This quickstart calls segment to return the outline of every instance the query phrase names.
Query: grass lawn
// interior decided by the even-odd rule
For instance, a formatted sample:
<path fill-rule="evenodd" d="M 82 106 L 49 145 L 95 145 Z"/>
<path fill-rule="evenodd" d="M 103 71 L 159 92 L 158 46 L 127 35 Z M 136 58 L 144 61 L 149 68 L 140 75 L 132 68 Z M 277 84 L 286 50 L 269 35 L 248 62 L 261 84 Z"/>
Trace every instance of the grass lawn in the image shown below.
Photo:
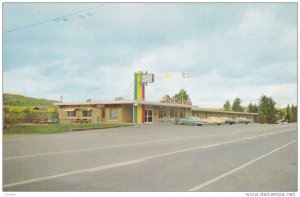
<path fill-rule="evenodd" d="M 21 134 L 38 133 L 42 134 L 51 133 L 58 133 L 75 130 L 76 131 L 90 129 L 100 129 L 111 128 L 127 126 L 132 126 L 129 124 L 116 124 L 104 123 L 100 123 L 98 124 L 58 124 L 38 125 L 12 125 L 7 128 L 4 129 L 4 133 L 7 134 L 17 134 L 17 133 Z"/>

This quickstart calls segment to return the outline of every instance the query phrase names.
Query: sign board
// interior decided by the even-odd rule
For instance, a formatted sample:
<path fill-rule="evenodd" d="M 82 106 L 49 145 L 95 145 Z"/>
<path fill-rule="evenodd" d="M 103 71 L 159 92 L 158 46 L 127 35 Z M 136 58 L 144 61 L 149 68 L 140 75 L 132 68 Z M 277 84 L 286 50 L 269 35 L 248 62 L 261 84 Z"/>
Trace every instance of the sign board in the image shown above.
<path fill-rule="evenodd" d="M 142 83 L 150 83 L 154 82 L 154 74 L 142 74 Z"/>
<path fill-rule="evenodd" d="M 159 102 L 166 103 L 170 103 L 181 104 L 188 105 L 192 105 L 192 102 L 189 100 L 183 100 L 183 101 L 172 98 L 167 98 L 169 99 L 164 98 Z"/>
<path fill-rule="evenodd" d="M 97 108 L 104 108 L 104 105 L 103 104 L 99 104 L 98 106 L 97 104 Z"/>

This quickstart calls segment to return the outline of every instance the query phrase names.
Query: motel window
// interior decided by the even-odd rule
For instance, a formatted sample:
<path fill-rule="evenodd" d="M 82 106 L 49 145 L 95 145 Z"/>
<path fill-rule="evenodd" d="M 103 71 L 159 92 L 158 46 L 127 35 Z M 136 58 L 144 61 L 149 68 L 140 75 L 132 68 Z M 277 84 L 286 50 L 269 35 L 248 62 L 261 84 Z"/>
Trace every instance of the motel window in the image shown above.
<path fill-rule="evenodd" d="M 105 118 L 105 109 L 103 109 L 102 112 L 102 118 Z"/>
<path fill-rule="evenodd" d="M 85 117 L 91 117 L 91 111 L 82 111 L 82 116 Z"/>
<path fill-rule="evenodd" d="M 68 117 L 75 117 L 76 115 L 75 111 L 68 111 L 67 114 L 68 112 Z"/>
<path fill-rule="evenodd" d="M 159 118 L 163 118 L 163 108 L 159 108 L 158 118 L 159 116 Z"/>
<path fill-rule="evenodd" d="M 114 109 L 110 109 L 110 120 L 118 120 L 118 109 L 116 108 L 112 108 Z"/>
<path fill-rule="evenodd" d="M 180 109 L 180 118 L 184 118 L 184 109 Z"/>
<path fill-rule="evenodd" d="M 176 117 L 175 113 L 175 109 L 173 108 L 171 108 L 170 111 L 170 117 Z"/>

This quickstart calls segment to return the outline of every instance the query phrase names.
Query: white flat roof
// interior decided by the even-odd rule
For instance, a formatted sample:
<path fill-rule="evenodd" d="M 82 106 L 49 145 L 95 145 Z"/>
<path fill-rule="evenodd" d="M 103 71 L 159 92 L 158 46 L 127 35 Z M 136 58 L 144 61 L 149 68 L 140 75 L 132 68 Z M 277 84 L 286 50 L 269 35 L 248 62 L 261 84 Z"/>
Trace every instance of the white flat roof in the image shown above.
<path fill-rule="evenodd" d="M 160 102 L 144 101 L 137 101 L 138 104 L 150 105 L 159 106 L 166 106 L 175 107 L 190 108 L 194 107 L 196 106 L 190 105 L 181 104 L 173 103 L 168 103 Z"/>
<path fill-rule="evenodd" d="M 227 111 L 223 111 L 214 109 L 206 108 L 200 108 L 197 106 L 193 105 L 189 105 L 173 103 L 169 103 L 150 101 L 145 101 L 125 100 L 119 100 L 117 101 L 101 101 L 81 102 L 70 102 L 56 103 L 53 105 L 59 106 L 78 105 L 100 105 L 119 104 L 131 104 L 133 105 L 134 103 L 146 105 L 162 106 L 177 107 L 185 108 L 189 108 L 193 111 L 210 112 L 221 113 L 236 114 L 253 115 L 257 115 L 257 113 L 237 112 Z"/>
<path fill-rule="evenodd" d="M 60 106 L 65 105 L 63 106 L 70 105 L 96 105 L 121 104 L 131 104 L 133 105 L 135 103 L 146 105 L 163 106 L 177 107 L 188 108 L 197 107 L 195 106 L 182 104 L 172 103 L 157 102 L 151 101 L 143 101 L 125 100 L 122 100 L 118 101 L 100 101 L 82 102 L 70 102 L 56 103 L 53 105 Z"/>
<path fill-rule="evenodd" d="M 133 104 L 134 102 L 134 100 L 122 100 L 118 101 L 99 101 L 83 102 L 67 102 L 59 103 L 55 103 L 53 104 L 57 106 L 66 105 L 95 105 L 99 104 L 97 105 L 106 104 Z"/>
<path fill-rule="evenodd" d="M 238 114 L 253 115 L 257 115 L 257 113 L 240 112 L 227 111 L 215 110 L 217 109 L 203 108 L 193 107 L 192 110 L 194 111 L 209 112 L 223 113 L 234 114 Z"/>

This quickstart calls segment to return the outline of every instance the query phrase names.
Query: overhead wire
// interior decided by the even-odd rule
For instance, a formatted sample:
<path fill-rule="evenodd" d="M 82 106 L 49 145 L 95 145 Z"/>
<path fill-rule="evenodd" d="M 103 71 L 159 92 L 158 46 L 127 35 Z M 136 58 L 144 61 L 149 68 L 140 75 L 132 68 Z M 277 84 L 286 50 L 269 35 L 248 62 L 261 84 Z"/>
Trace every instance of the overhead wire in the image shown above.
<path fill-rule="evenodd" d="M 124 100 L 134 100 L 130 98 L 133 97 L 133 92 L 134 94 L 133 88 L 125 98 Z"/>
<path fill-rule="evenodd" d="M 29 28 L 40 25 L 45 23 L 52 22 L 54 21 L 59 22 L 59 20 L 67 21 L 66 18 L 71 16 L 74 15 L 89 11 L 96 9 L 103 6 L 107 5 L 109 3 L 103 3 L 100 5 L 96 6 L 86 9 L 74 12 L 61 16 L 53 18 L 43 21 L 27 25 L 18 27 L 16 28 L 10 29 L 2 32 L 4 33 L 4 34 L 24 29 Z"/>
<path fill-rule="evenodd" d="M 133 82 L 132 82 L 129 87 L 130 88 L 127 88 L 122 97 L 124 97 L 131 88 L 133 84 Z"/>
<path fill-rule="evenodd" d="M 127 98 L 131 93 L 133 90 L 133 82 L 122 97 L 124 100 L 127 100 Z"/>

